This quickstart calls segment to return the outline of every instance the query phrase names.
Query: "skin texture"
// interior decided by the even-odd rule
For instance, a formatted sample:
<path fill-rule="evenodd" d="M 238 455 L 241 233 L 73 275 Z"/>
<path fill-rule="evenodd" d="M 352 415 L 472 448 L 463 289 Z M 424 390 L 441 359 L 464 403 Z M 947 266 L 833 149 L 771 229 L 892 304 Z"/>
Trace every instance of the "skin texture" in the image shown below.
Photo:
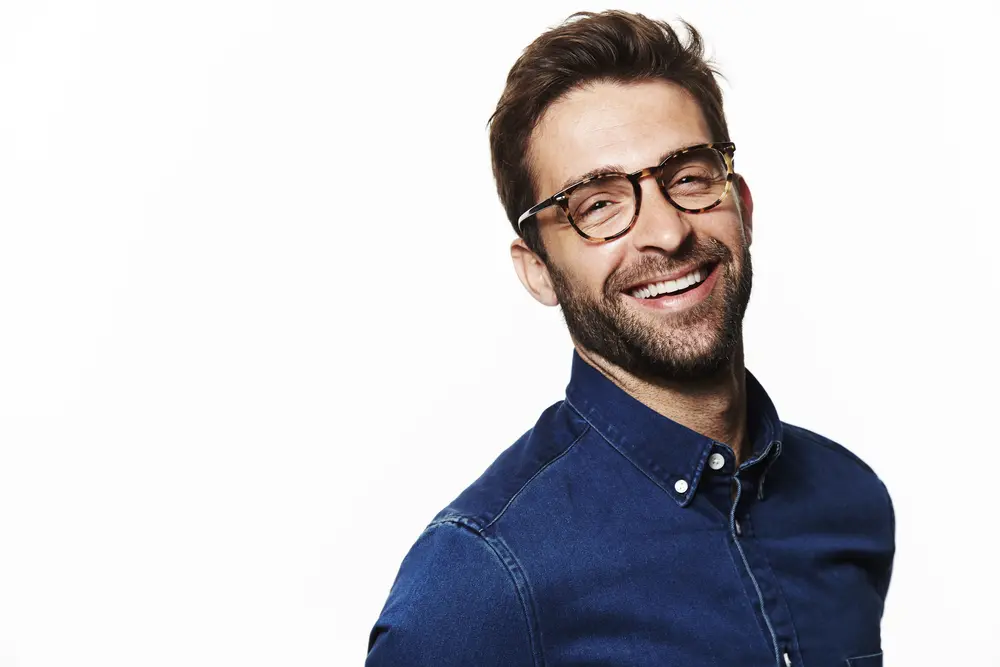
<path fill-rule="evenodd" d="M 666 202 L 654 178 L 643 179 L 640 215 L 631 232 L 613 241 L 597 243 L 581 238 L 555 206 L 535 216 L 549 260 L 545 263 L 518 238 L 511 244 L 511 255 L 519 280 L 534 298 L 547 306 L 561 305 L 573 342 L 581 357 L 638 400 L 662 415 L 732 447 L 740 459 L 746 432 L 746 406 L 741 324 L 751 290 L 750 249 L 753 201 L 744 178 L 737 176 L 727 198 L 716 208 L 700 214 L 682 213 Z M 713 141 L 700 109 L 689 93 L 667 81 L 635 83 L 595 82 L 570 92 L 548 108 L 532 134 L 529 153 L 538 200 L 548 197 L 596 167 L 629 172 L 657 164 L 665 154 L 683 147 Z M 671 309 L 649 307 L 628 294 L 629 286 L 690 268 L 705 262 L 718 262 L 718 276 L 708 293 L 694 303 Z"/>

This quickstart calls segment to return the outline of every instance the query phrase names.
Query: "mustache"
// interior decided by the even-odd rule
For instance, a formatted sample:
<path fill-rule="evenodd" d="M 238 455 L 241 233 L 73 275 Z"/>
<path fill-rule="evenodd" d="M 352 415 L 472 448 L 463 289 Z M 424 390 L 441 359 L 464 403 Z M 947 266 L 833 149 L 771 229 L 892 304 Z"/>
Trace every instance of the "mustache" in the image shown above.
<path fill-rule="evenodd" d="M 621 267 L 609 276 L 605 284 L 605 296 L 612 298 L 632 285 L 658 275 L 670 273 L 693 264 L 722 263 L 732 259 L 732 251 L 718 240 L 710 239 L 702 244 L 668 258 L 661 255 L 645 254 L 627 267 Z"/>

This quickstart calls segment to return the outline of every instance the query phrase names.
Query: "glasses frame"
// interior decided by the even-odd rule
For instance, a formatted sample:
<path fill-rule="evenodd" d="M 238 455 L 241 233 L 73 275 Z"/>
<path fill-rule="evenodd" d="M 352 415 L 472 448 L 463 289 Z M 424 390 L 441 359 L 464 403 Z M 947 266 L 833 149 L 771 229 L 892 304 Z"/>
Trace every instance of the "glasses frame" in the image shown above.
<path fill-rule="evenodd" d="M 629 173 L 611 171 L 595 175 L 575 183 L 530 208 L 519 217 L 517 224 L 518 233 L 523 236 L 522 229 L 524 222 L 544 210 L 557 205 L 561 207 L 567 219 L 578 234 L 588 241 L 603 242 L 614 240 L 628 233 L 634 226 L 638 218 L 641 206 L 641 193 L 640 180 L 655 173 L 662 195 L 674 208 L 682 212 L 695 214 L 705 212 L 714 208 L 723 202 L 730 191 L 734 173 L 734 155 L 736 147 L 734 142 L 713 142 L 689 146 L 673 152 L 657 165 Z M 635 200 L 635 209 L 632 220 L 623 230 L 609 237 L 592 237 L 580 229 L 574 221 L 569 211 L 569 197 L 575 189 L 593 181 L 611 176 L 620 176 L 625 178 L 632 184 Z M 685 208 L 676 203 L 669 195 L 660 178 L 663 168 L 671 161 L 687 153 L 704 149 L 713 149 L 722 155 L 727 171 L 725 187 L 719 198 L 708 206 L 695 209 Z"/>

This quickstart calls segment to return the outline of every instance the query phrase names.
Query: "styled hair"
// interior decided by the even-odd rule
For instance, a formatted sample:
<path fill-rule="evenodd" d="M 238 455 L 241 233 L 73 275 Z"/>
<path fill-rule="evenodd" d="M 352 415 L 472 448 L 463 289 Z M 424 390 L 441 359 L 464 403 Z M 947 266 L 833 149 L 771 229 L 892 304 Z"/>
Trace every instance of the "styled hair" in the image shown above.
<path fill-rule="evenodd" d="M 516 233 L 522 234 L 527 246 L 543 259 L 547 259 L 536 224 L 529 220 L 521 233 L 517 228 L 517 217 L 537 202 L 540 195 L 536 190 L 529 157 L 529 143 L 533 130 L 549 106 L 571 91 L 596 81 L 620 82 L 624 83 L 662 80 L 674 83 L 690 93 L 702 110 L 713 141 L 730 141 L 723 109 L 722 93 L 716 80 L 717 70 L 704 56 L 704 43 L 696 28 L 683 21 L 689 37 L 684 42 L 668 22 L 652 20 L 642 15 L 613 10 L 599 13 L 580 12 L 536 38 L 523 52 L 509 72 L 504 90 L 489 121 L 489 134 L 493 172 L 500 200 Z"/>

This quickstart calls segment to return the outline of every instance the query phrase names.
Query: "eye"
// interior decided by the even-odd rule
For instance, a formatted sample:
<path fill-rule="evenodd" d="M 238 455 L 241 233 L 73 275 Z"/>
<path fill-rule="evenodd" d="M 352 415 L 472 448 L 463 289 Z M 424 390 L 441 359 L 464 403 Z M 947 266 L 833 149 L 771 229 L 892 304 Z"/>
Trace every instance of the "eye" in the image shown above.
<path fill-rule="evenodd" d="M 689 171 L 686 173 L 680 174 L 675 178 L 671 184 L 671 186 L 695 184 L 702 184 L 709 183 L 713 181 L 712 175 L 704 172 L 693 172 Z"/>
<path fill-rule="evenodd" d="M 585 214 L 593 211 L 599 210 L 608 206 L 614 203 L 608 200 L 598 200 L 589 205 L 586 209 Z"/>
<path fill-rule="evenodd" d="M 591 229 L 622 217 L 629 218 L 633 205 L 633 191 L 631 182 L 625 177 L 620 175 L 607 175 L 584 183 L 574 189 L 569 195 L 567 210 L 574 223 L 587 229 Z"/>
<path fill-rule="evenodd" d="M 600 219 L 604 219 L 608 216 L 613 216 L 625 206 L 623 200 L 610 193 L 597 193 L 571 207 L 571 212 L 574 218 L 579 221 L 587 219 L 591 220 Z"/>

